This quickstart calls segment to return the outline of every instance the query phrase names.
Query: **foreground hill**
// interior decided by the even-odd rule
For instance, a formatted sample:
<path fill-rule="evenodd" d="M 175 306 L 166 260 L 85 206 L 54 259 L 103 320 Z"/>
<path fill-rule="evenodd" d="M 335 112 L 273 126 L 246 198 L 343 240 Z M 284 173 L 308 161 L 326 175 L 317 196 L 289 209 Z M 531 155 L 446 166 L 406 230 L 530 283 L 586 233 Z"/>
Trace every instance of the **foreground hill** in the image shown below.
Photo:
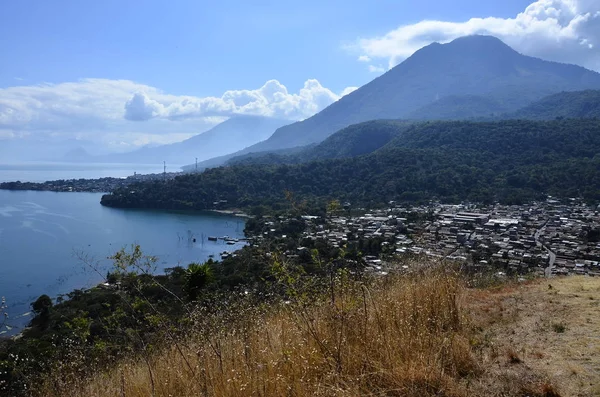
<path fill-rule="evenodd" d="M 447 96 L 480 96 L 485 98 L 489 106 L 481 106 L 481 116 L 515 110 L 543 97 L 558 92 L 600 88 L 600 74 L 577 66 L 550 62 L 520 54 L 496 38 L 487 36 L 470 36 L 457 39 L 449 44 L 434 43 L 418 51 L 409 58 L 386 73 L 336 102 L 311 118 L 278 129 L 269 139 L 254 146 L 252 151 L 257 152 L 304 145 L 321 141 L 338 130 L 352 124 L 375 119 L 394 119 L 410 117 L 411 113 Z M 436 110 L 441 116 L 447 111 L 445 106 Z M 469 114 L 475 116 L 479 113 L 470 109 Z M 433 120 L 439 115 L 429 115 Z M 499 103 L 498 108 L 489 105 Z"/>
<path fill-rule="evenodd" d="M 291 121 L 258 116 L 235 116 L 221 123 L 209 130 L 181 142 L 153 147 L 143 148 L 132 152 L 92 158 L 97 162 L 140 163 L 160 163 L 165 162 L 179 164 L 193 162 L 196 156 L 199 160 L 203 160 L 228 154 L 252 145 L 269 137 L 278 128 L 290 123 Z"/>
<path fill-rule="evenodd" d="M 515 120 L 496 122 L 433 122 L 411 125 L 399 122 L 374 122 L 360 124 L 361 134 L 351 130 L 359 139 L 366 139 L 372 130 L 391 128 L 396 124 L 397 131 L 388 142 L 373 152 L 355 157 L 327 159 L 295 164 L 251 164 L 211 169 L 199 174 L 185 175 L 168 182 L 144 183 L 103 196 L 102 205 L 121 207 L 193 209 L 200 210 L 214 208 L 213 202 L 226 199 L 229 207 L 247 207 L 268 204 L 277 206 L 285 202 L 284 191 L 290 191 L 303 198 L 320 201 L 335 198 L 355 203 L 374 204 L 395 200 L 418 201 L 436 198 L 446 201 L 472 200 L 486 202 L 500 201 L 512 203 L 539 198 L 546 194 L 561 196 L 582 196 L 588 199 L 600 199 L 600 120 L 577 120 L 540 122 Z"/>
<path fill-rule="evenodd" d="M 450 272 L 446 263 L 445 270 L 422 270 L 369 282 L 350 280 L 341 281 L 324 293 L 311 291 L 310 300 L 294 294 L 284 305 L 269 304 L 266 312 L 250 300 L 227 307 L 231 314 L 202 313 L 203 322 L 196 322 L 176 340 L 167 337 L 151 349 L 152 354 L 138 353 L 138 359 L 131 353 L 123 359 L 96 371 L 78 372 L 64 364 L 37 379 L 35 392 L 41 397 L 86 396 L 242 396 L 317 396 L 500 397 L 598 396 L 600 347 L 597 336 L 600 326 L 596 311 L 600 279 L 580 276 L 505 283 L 488 288 L 465 288 L 465 280 Z M 412 270 L 423 263 L 407 262 Z"/>

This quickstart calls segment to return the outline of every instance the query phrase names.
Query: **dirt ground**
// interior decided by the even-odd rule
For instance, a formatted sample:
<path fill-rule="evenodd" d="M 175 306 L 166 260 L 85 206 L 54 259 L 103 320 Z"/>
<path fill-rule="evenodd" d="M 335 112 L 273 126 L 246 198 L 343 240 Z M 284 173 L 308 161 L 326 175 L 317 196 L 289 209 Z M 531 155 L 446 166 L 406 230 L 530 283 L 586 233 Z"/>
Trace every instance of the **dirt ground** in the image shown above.
<path fill-rule="evenodd" d="M 529 281 L 486 290 L 469 290 L 465 302 L 471 314 L 471 325 L 475 330 L 475 336 L 471 343 L 481 358 L 483 374 L 471 389 L 476 395 L 488 389 L 490 396 L 520 395 L 525 396 L 600 396 L 600 278 L 581 276 L 571 276 Z"/>

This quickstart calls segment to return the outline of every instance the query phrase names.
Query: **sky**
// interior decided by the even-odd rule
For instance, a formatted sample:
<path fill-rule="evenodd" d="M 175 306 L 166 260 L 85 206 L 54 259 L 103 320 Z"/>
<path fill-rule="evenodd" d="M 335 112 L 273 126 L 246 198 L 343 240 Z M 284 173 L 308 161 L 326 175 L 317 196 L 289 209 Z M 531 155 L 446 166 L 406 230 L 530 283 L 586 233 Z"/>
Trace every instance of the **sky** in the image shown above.
<path fill-rule="evenodd" d="M 57 140 L 90 142 L 105 150 L 123 151 L 146 145 L 175 142 L 204 131 L 236 114 L 254 114 L 294 120 L 305 119 L 401 62 L 418 49 L 435 41 L 444 43 L 461 36 L 472 34 L 494 34 L 521 53 L 551 60 L 578 64 L 600 72 L 600 0 L 421 0 L 417 2 L 406 0 L 305 0 L 301 1 L 107 0 L 94 2 L 77 0 L 0 0 L 0 146 L 15 140 L 42 141 Z"/>

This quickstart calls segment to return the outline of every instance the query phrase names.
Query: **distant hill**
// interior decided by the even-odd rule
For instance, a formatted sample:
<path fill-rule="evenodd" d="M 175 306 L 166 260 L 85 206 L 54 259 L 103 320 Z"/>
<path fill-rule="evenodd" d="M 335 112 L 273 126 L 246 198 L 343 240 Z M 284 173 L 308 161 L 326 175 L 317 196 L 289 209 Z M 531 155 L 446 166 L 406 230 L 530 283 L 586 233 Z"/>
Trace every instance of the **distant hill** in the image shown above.
<path fill-rule="evenodd" d="M 235 116 L 205 132 L 192 137 L 181 142 L 153 147 L 146 147 L 128 153 L 116 154 L 94 158 L 95 162 L 144 163 L 158 163 L 164 161 L 179 164 L 193 162 L 196 157 L 201 161 L 231 153 L 252 145 L 269 137 L 278 128 L 290 123 L 291 121 L 259 116 Z"/>
<path fill-rule="evenodd" d="M 487 98 L 486 104 L 476 111 L 468 110 L 469 117 L 487 116 L 491 113 L 498 113 L 514 111 L 548 95 L 563 91 L 573 91 L 589 89 L 600 89 L 600 74 L 578 66 L 546 61 L 520 54 L 496 38 L 488 36 L 470 36 L 457 39 L 447 44 L 434 43 L 419 50 L 409 58 L 386 73 L 336 102 L 310 118 L 278 129 L 269 139 L 254 146 L 251 151 L 257 152 L 304 145 L 321 141 L 335 132 L 349 125 L 369 120 L 407 118 L 420 109 L 448 97 L 474 96 Z M 431 114 L 426 118 L 454 118 L 456 110 L 449 99 L 434 105 L 437 114 Z M 451 105 L 450 110 L 446 107 L 444 103 Z"/>
<path fill-rule="evenodd" d="M 517 111 L 503 116 L 506 118 L 540 120 L 550 120 L 558 118 L 596 118 L 600 117 L 600 90 L 586 90 L 575 92 L 562 92 L 546 97 L 527 106 Z"/>
<path fill-rule="evenodd" d="M 87 161 L 91 156 L 89 152 L 84 148 L 80 146 L 77 147 L 66 152 L 62 159 L 63 161 L 72 162 Z"/>
<path fill-rule="evenodd" d="M 192 172 L 196 170 L 201 171 L 209 168 L 213 168 L 241 162 L 248 162 L 252 163 L 256 161 L 263 161 L 264 156 L 271 156 L 275 158 L 286 157 L 289 155 L 294 155 L 312 147 L 316 145 L 307 145 L 307 146 L 288 148 L 262 152 L 252 152 L 252 146 L 233 153 L 208 159 L 209 160 L 199 161 L 197 166 L 194 164 L 187 165 L 182 167 L 182 170 L 186 172 Z"/>
<path fill-rule="evenodd" d="M 377 120 L 352 125 L 337 132 L 320 143 L 292 149 L 285 149 L 277 151 L 261 152 L 232 157 L 224 165 L 275 164 L 295 164 L 318 160 L 353 157 L 371 153 L 383 147 L 415 123 L 409 121 L 395 120 Z"/>

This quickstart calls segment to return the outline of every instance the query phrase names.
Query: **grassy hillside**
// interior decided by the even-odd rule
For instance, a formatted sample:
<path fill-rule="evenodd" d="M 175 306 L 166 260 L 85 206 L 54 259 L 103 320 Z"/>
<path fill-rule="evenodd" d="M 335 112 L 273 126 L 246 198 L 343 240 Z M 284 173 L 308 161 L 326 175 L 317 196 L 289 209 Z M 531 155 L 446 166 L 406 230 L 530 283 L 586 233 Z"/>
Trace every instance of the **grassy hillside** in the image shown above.
<path fill-rule="evenodd" d="M 203 322 L 213 325 L 208 333 L 200 326 L 176 342 L 163 342 L 146 358 L 134 356 L 87 377 L 73 376 L 65 369 L 47 374 L 35 395 L 40 397 L 89 396 L 257 396 L 446 396 L 459 397 L 474 396 L 509 397 L 590 396 L 598 394 L 598 350 L 594 335 L 598 328 L 593 309 L 600 281 L 578 277 L 511 283 L 479 289 L 465 287 L 464 279 L 438 267 L 425 267 L 421 270 L 368 282 L 338 279 L 332 292 L 304 297 L 301 284 L 293 284 L 299 294 L 283 305 L 268 308 L 240 307 L 234 316 Z"/>

